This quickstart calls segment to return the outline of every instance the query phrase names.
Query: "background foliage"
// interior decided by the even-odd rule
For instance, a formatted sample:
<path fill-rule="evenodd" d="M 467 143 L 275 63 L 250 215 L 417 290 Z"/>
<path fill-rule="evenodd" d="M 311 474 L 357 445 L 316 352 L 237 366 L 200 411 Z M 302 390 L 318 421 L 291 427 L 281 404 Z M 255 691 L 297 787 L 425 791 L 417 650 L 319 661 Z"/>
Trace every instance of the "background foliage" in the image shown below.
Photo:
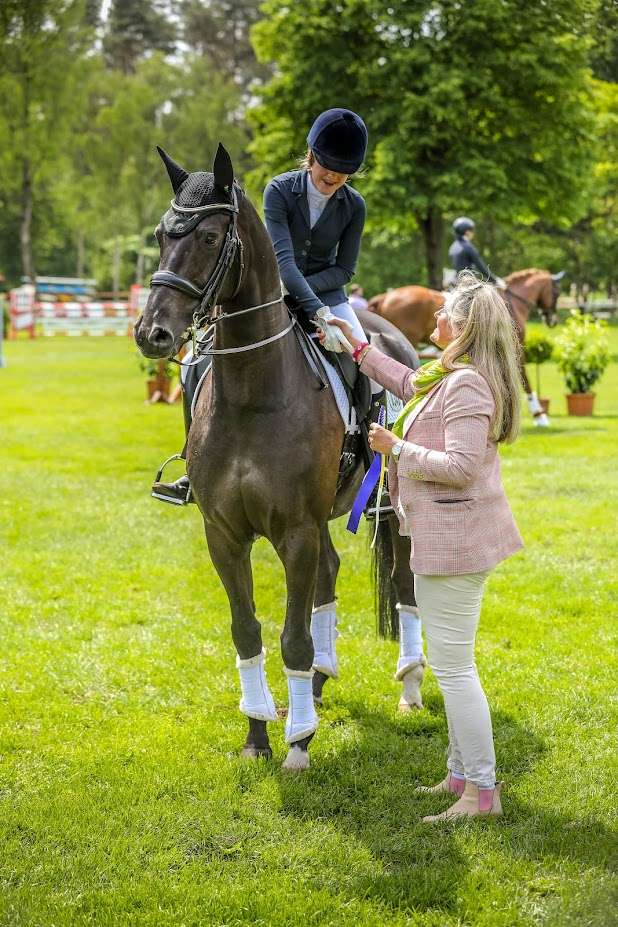
<path fill-rule="evenodd" d="M 477 218 L 480 246 L 493 269 L 502 274 L 527 266 L 568 269 L 575 284 L 610 291 L 616 287 L 618 154 L 617 16 L 612 0 L 551 0 L 539 5 L 517 0 L 400 0 L 387 4 L 373 0 L 308 0 L 301 5 L 277 0 L 123 0 L 5 0 L 0 9 L 0 270 L 12 284 L 33 273 L 93 275 L 100 289 L 116 289 L 147 278 L 156 259 L 151 232 L 170 195 L 155 149 L 159 143 L 189 169 L 208 168 L 219 138 L 230 148 L 238 175 L 259 204 L 264 184 L 275 173 L 293 167 L 303 152 L 307 128 L 320 109 L 345 104 L 361 111 L 371 131 L 365 176 L 355 181 L 367 199 L 369 219 L 357 277 L 369 294 L 403 283 L 440 282 L 453 216 L 465 212 Z"/>

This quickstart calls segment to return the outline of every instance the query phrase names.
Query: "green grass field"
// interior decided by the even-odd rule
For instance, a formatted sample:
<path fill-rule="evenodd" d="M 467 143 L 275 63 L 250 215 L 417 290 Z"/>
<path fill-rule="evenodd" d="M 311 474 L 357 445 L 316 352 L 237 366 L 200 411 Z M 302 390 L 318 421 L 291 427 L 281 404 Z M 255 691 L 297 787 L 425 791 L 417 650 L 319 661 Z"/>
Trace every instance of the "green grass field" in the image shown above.
<path fill-rule="evenodd" d="M 128 339 L 59 339 L 6 344 L 7 368 L 0 370 L 0 630 L 0 923 L 8 925 L 321 925 L 418 925 L 424 927 L 485 927 L 607 925 L 615 923 L 616 718 L 609 709 L 617 685 L 615 648 L 618 468 L 618 364 L 614 362 L 599 385 L 596 415 L 590 419 L 567 419 L 561 381 L 554 367 L 543 369 L 544 392 L 552 397 L 552 430 L 536 432 L 527 416 L 520 441 L 503 452 L 504 480 L 527 548 L 496 570 L 488 584 L 477 658 L 493 713 L 500 776 L 507 784 L 504 819 L 429 828 L 418 821 L 449 802 L 413 795 L 413 785 L 435 781 L 443 774 L 446 729 L 441 698 L 430 672 L 424 685 L 425 709 L 411 716 L 397 716 L 398 684 L 392 679 L 398 645 L 375 638 L 367 539 L 347 534 L 341 521 L 333 531 L 343 562 L 340 580 L 340 680 L 329 685 L 308 773 L 298 779 L 282 774 L 283 723 L 270 725 L 275 760 L 250 765 L 237 757 L 245 735 L 225 595 L 208 560 L 197 508 L 178 510 L 149 499 L 148 486 L 160 461 L 182 445 L 181 408 L 147 405 L 134 348 Z M 285 599 L 282 570 L 265 541 L 255 547 L 256 600 L 267 646 L 269 679 L 277 700 L 284 704 L 286 689 L 278 645 Z M 618 329 L 611 330 L 612 348 L 618 355 Z"/>

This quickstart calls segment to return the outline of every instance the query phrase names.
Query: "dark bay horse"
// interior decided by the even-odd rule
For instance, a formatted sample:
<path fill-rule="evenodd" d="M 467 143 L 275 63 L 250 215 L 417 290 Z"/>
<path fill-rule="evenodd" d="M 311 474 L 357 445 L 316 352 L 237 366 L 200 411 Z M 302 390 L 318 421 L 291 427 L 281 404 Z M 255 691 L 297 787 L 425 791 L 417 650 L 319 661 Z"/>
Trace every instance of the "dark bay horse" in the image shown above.
<path fill-rule="evenodd" d="M 405 286 L 371 298 L 368 309 L 391 322 L 402 331 L 415 347 L 428 342 L 435 325 L 434 314 L 443 305 L 445 293 L 418 286 Z M 517 330 L 519 341 L 523 345 L 525 337 L 525 326 L 532 309 L 538 308 L 546 324 L 552 328 L 557 322 L 556 305 L 560 290 L 560 282 L 565 273 L 552 274 L 548 271 L 531 268 L 512 273 L 506 278 L 507 288 L 503 295 L 508 304 Z M 536 394 L 531 387 L 522 358 L 520 368 L 522 383 L 528 399 L 528 406 L 538 425 L 549 425 L 547 417 L 543 412 Z"/>
<path fill-rule="evenodd" d="M 145 311 L 134 327 L 139 350 L 148 357 L 174 357 L 195 329 L 210 323 L 214 333 L 212 368 L 197 401 L 188 440 L 187 463 L 191 485 L 203 517 L 209 554 L 230 600 L 232 639 L 237 651 L 243 698 L 241 709 L 255 696 L 243 687 L 243 671 L 254 672 L 256 661 L 263 660 L 261 628 L 256 616 L 250 555 L 255 538 L 268 537 L 284 565 L 288 602 L 280 644 L 290 692 L 288 751 L 284 769 L 305 769 L 309 764 L 308 747 L 317 724 L 313 699 L 307 704 L 305 679 L 312 677 L 309 695 L 320 701 L 325 680 L 336 672 L 313 671 L 314 649 L 310 625 L 313 610 L 334 606 L 339 559 L 329 534 L 328 520 L 349 511 L 364 471 L 362 462 L 337 491 L 344 427 L 331 390 L 322 388 L 306 362 L 281 295 L 279 271 L 270 238 L 254 207 L 234 180 L 232 163 L 223 146 L 219 146 L 212 171 L 189 174 L 161 151 L 176 196 L 156 231 L 162 255 Z M 397 601 L 415 606 L 409 539 L 400 538 L 394 517 L 381 525 L 383 603 L 392 604 L 395 590 Z M 388 323 L 365 312 L 361 320 L 373 342 L 412 368 L 419 360 L 399 332 Z M 275 706 L 270 696 L 269 711 L 247 711 L 249 727 L 243 756 L 272 756 L 266 725 Z M 293 686 L 305 693 L 292 712 Z M 266 676 L 253 676 L 265 700 Z M 194 200 L 186 207 L 189 189 Z"/>

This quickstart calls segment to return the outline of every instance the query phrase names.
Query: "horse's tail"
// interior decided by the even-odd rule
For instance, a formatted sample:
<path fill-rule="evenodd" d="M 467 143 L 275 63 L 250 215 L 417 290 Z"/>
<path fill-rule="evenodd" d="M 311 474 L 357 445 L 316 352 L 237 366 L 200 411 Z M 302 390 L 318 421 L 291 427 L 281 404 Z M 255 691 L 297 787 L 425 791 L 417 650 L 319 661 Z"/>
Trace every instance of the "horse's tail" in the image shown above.
<path fill-rule="evenodd" d="M 396 608 L 396 595 L 392 576 L 394 564 L 394 554 L 391 530 L 387 519 L 381 519 L 379 525 L 372 557 L 372 567 L 374 582 L 375 608 L 378 632 L 381 637 L 397 640 L 399 635 L 399 627 L 398 614 Z M 372 534 L 375 529 L 374 525 L 370 522 L 370 529 Z"/>

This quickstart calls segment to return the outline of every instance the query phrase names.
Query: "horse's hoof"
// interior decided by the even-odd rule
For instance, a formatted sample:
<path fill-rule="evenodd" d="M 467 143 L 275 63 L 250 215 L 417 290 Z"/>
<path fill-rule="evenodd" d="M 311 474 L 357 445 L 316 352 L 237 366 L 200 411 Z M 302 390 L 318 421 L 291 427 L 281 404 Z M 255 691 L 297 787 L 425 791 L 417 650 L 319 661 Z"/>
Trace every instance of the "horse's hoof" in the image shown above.
<path fill-rule="evenodd" d="M 413 711 L 422 709 L 423 707 L 422 702 L 419 703 L 415 702 L 409 703 L 403 699 L 401 699 L 398 705 L 398 711 L 401 713 L 409 713 Z"/>
<path fill-rule="evenodd" d="M 244 759 L 256 760 L 257 759 L 264 759 L 268 760 L 272 759 L 272 751 L 270 747 L 266 748 L 260 748 L 250 745 L 246 745 L 241 752 L 241 757 Z"/>
<path fill-rule="evenodd" d="M 283 771 L 296 772 L 305 770 L 309 768 L 310 764 L 309 754 L 307 750 L 303 750 L 297 746 L 292 745 L 289 750 L 288 754 L 282 766 Z"/>
<path fill-rule="evenodd" d="M 323 698 L 314 696 L 313 699 L 314 705 L 318 707 L 323 707 Z"/>

